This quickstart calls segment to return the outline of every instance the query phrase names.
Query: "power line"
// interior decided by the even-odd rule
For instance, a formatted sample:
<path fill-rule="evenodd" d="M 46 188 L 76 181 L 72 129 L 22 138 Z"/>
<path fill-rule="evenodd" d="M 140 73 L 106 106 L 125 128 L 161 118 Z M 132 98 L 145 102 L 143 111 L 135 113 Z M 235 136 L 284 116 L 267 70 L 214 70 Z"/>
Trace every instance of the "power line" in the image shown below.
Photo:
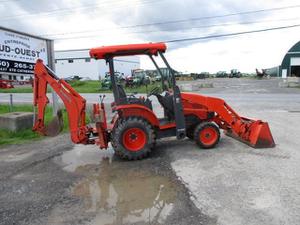
<path fill-rule="evenodd" d="M 194 21 L 202 20 L 206 20 L 211 19 L 229 17 L 238 15 L 242 15 L 258 13 L 272 11 L 284 10 L 294 8 L 299 8 L 300 6 L 300 5 L 294 5 L 292 6 L 280 7 L 265 9 L 251 11 L 247 11 L 235 13 L 226 14 L 224 15 L 210 16 L 194 18 L 187 19 L 181 20 L 177 20 L 161 22 L 144 24 L 129 26 L 125 28 L 129 28 L 145 26 L 161 25 L 178 23 Z"/>
<path fill-rule="evenodd" d="M 105 1 L 101 3 L 103 4 L 88 4 L 84 6 L 69 7 L 56 9 L 40 12 L 32 12 L 20 14 L 8 16 L 0 17 L 0 20 L 9 20 L 14 18 L 21 17 L 31 16 L 50 13 L 55 13 L 61 11 L 78 10 L 76 9 L 88 8 L 97 6 L 102 5 L 106 5 L 102 3 L 111 3 L 111 1 Z M 122 0 L 118 0 L 120 1 Z"/>
<path fill-rule="evenodd" d="M 4 1 L 0 1 L 0 3 L 7 3 L 5 2 L 13 3 L 11 2 L 22 1 L 20 0 L 2 0 Z"/>
<path fill-rule="evenodd" d="M 300 24 L 294 24 L 296 25 L 285 26 L 269 28 L 256 30 L 247 31 L 241 32 L 231 33 L 225 34 L 213 35 L 198 37 L 187 38 L 163 41 L 169 43 L 174 42 L 199 40 L 203 39 L 210 39 L 223 37 L 236 36 L 244 34 L 257 33 L 272 31 L 277 30 L 293 28 L 298 27 L 300 26 Z M 53 40 L 69 40 L 78 39 L 82 39 L 89 38 L 97 36 L 95 35 L 91 36 L 74 37 L 64 38 L 58 38 Z"/>
<path fill-rule="evenodd" d="M 100 4 L 89 4 L 84 6 L 70 7 L 63 8 L 57 9 L 34 13 L 34 12 L 15 15 L 0 17 L 0 21 L 4 21 L 11 20 L 19 18 L 38 16 L 44 16 L 42 17 L 52 16 L 53 14 L 60 13 L 69 13 L 75 10 L 79 10 L 90 9 L 98 8 L 102 6 L 111 6 L 111 3 L 118 4 L 123 3 L 125 2 L 121 0 L 115 1 L 111 1 L 107 0 L 109 1 L 105 1 Z M 149 3 L 161 2 L 163 0 L 145 0 L 141 1 L 137 0 L 133 0 L 132 4 L 133 3 L 135 3 L 137 5 L 141 5 Z M 124 8 L 122 7 L 114 7 L 114 9 L 119 8 Z M 128 7 L 128 3 L 124 6 Z M 105 4 L 102 3 L 107 3 Z"/>
<path fill-rule="evenodd" d="M 257 24 L 271 22 L 281 22 L 286 21 L 299 20 L 300 18 L 300 17 L 296 17 L 294 18 L 278 19 L 270 20 L 250 21 L 241 22 L 233 23 L 229 23 L 213 24 L 209 25 L 193 26 L 179 29 L 177 28 L 158 30 L 150 30 L 138 31 L 130 32 L 129 34 L 149 33 L 158 32 L 175 31 L 179 31 L 195 29 L 207 28 L 218 27 L 228 26 L 239 25 L 244 25 Z M 76 37 L 75 35 L 74 39 L 88 38 L 91 37 L 97 36 L 100 34 L 94 34 L 92 35 L 88 35 Z M 63 37 L 59 38 L 55 38 L 55 40 L 59 40 L 68 39 L 71 37 Z M 48 36 L 43 35 L 41 35 L 45 37 L 52 36 L 52 35 L 47 35 Z M 53 35 L 54 36 L 56 36 L 57 35 Z"/>
<path fill-rule="evenodd" d="M 133 28 L 150 26 L 163 25 L 169 24 L 180 23 L 195 21 L 205 20 L 228 17 L 240 15 L 252 14 L 264 12 L 275 11 L 284 10 L 294 8 L 299 8 L 300 6 L 300 5 L 291 5 L 293 6 L 289 6 L 272 8 L 257 10 L 240 12 L 227 14 L 222 15 L 210 16 L 202 17 L 192 18 L 181 20 L 173 20 L 161 22 L 149 23 L 132 25 L 128 26 L 124 26 L 116 28 L 117 29 L 128 29 Z M 47 34 L 41 35 L 44 36 L 52 36 L 61 35 L 74 34 L 85 33 L 94 31 L 113 30 L 111 29 L 93 29 L 95 30 L 90 30 L 78 31 L 66 33 Z"/>
<path fill-rule="evenodd" d="M 287 26 L 268 28 L 264 29 L 247 31 L 241 32 L 231 33 L 215 35 L 206 36 L 198 37 L 184 38 L 180 39 L 176 39 L 164 41 L 162 42 L 169 43 L 182 42 L 189 41 L 202 40 L 209 39 L 213 39 L 217 38 L 224 37 L 236 36 L 245 34 L 258 33 L 272 31 L 277 30 L 288 29 L 298 27 L 300 27 L 300 24 L 297 24 L 293 25 Z"/>
<path fill-rule="evenodd" d="M 295 20 L 299 20 L 300 18 L 300 17 L 295 17 L 297 18 L 278 19 L 270 20 L 252 21 L 249 21 L 233 23 L 228 23 L 214 24 L 208 25 L 194 26 L 178 29 L 170 29 L 156 30 L 152 30 L 133 32 L 131 33 L 151 33 L 161 31 L 163 32 L 168 31 L 179 31 L 195 29 L 209 28 L 218 27 L 230 26 L 239 25 L 246 25 L 257 24 L 273 22 L 281 22 Z"/>

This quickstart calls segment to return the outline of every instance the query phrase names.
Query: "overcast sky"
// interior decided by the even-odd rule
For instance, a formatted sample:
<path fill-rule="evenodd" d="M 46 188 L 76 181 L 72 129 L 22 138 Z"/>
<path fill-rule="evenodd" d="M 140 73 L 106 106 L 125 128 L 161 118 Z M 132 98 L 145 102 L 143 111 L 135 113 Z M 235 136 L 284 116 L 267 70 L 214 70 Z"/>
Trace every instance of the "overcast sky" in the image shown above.
<path fill-rule="evenodd" d="M 230 0 L 217 0 L 213 1 L 199 0 L 83 0 L 0 0 L 0 26 L 6 27 L 46 37 L 55 40 L 55 49 L 59 50 L 88 48 L 106 45 L 163 41 L 223 34 L 300 24 L 300 2 L 296 0 L 258 0 L 254 1 Z M 166 55 L 174 69 L 184 72 L 197 72 L 206 71 L 213 72 L 235 68 L 239 69 L 243 72 L 254 72 L 256 68 L 267 68 L 279 65 L 284 55 L 292 45 L 300 40 L 300 27 L 295 28 L 236 36 L 183 42 L 168 43 L 169 50 Z M 223 15 L 266 9 L 286 7 L 287 6 L 296 6 L 292 8 L 228 16 Z M 151 68 L 151 64 L 147 58 L 141 58 L 142 68 Z"/>

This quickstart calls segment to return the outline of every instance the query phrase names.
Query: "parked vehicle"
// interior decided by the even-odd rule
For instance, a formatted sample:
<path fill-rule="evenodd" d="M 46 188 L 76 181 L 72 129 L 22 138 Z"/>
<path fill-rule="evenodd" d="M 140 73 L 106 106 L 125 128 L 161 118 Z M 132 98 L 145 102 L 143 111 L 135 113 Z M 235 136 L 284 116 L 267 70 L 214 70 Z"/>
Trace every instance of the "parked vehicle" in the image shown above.
<path fill-rule="evenodd" d="M 0 79 L 0 89 L 9 89 L 14 88 L 13 84 L 11 83 L 14 81 Z"/>
<path fill-rule="evenodd" d="M 191 73 L 191 75 L 195 81 L 197 79 L 202 79 L 209 78 L 209 72 L 202 72 L 200 73 Z"/>
<path fill-rule="evenodd" d="M 145 71 L 141 69 L 137 69 L 132 71 L 133 82 L 133 86 L 149 85 L 151 82 L 149 75 L 148 77 Z"/>
<path fill-rule="evenodd" d="M 216 78 L 225 78 L 229 76 L 227 74 L 226 71 L 218 71 L 216 74 Z"/>
<path fill-rule="evenodd" d="M 240 78 L 241 76 L 241 75 L 240 71 L 236 69 L 232 69 L 229 75 L 229 78 L 235 78 L 233 77 L 237 78 Z"/>
<path fill-rule="evenodd" d="M 112 89 L 112 84 L 111 79 L 110 72 L 106 72 L 105 75 L 105 76 L 101 83 L 101 89 L 105 89 L 110 90 Z M 124 75 L 119 72 L 115 72 L 115 78 L 117 83 L 123 85 L 125 84 L 125 80 Z"/>

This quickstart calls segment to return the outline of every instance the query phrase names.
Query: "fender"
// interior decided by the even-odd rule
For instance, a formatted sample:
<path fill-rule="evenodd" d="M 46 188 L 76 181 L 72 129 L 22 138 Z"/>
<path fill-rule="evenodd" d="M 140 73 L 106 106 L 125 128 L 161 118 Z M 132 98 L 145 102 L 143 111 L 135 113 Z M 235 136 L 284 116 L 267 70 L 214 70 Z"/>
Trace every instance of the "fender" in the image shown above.
<path fill-rule="evenodd" d="M 144 106 L 136 104 L 127 104 L 125 105 L 120 105 L 115 107 L 115 110 L 117 110 L 120 117 L 121 118 L 133 116 L 141 117 L 148 121 L 149 121 L 152 126 L 159 127 L 159 120 L 151 110 Z"/>
<path fill-rule="evenodd" d="M 193 115 L 197 117 L 201 120 L 206 120 L 210 119 L 214 117 L 214 112 L 210 110 L 204 104 L 200 104 L 203 102 L 203 96 L 196 94 L 196 95 L 192 93 L 188 93 L 183 92 L 181 95 L 183 107 L 184 115 L 186 116 Z"/>

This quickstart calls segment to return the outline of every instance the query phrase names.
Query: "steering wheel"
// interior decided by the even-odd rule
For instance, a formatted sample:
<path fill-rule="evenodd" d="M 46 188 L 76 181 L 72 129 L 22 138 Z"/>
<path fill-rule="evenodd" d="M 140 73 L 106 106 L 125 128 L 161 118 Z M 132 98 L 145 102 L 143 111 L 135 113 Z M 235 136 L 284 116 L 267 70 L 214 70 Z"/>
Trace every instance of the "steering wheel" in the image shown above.
<path fill-rule="evenodd" d="M 149 93 L 147 96 L 148 97 L 152 96 L 152 95 L 156 96 L 160 94 L 160 88 L 158 87 L 154 87 Z"/>
<path fill-rule="evenodd" d="M 129 98 L 136 98 L 136 96 L 135 95 L 139 93 L 137 92 L 133 92 L 135 93 L 132 93 L 126 96 Z"/>

